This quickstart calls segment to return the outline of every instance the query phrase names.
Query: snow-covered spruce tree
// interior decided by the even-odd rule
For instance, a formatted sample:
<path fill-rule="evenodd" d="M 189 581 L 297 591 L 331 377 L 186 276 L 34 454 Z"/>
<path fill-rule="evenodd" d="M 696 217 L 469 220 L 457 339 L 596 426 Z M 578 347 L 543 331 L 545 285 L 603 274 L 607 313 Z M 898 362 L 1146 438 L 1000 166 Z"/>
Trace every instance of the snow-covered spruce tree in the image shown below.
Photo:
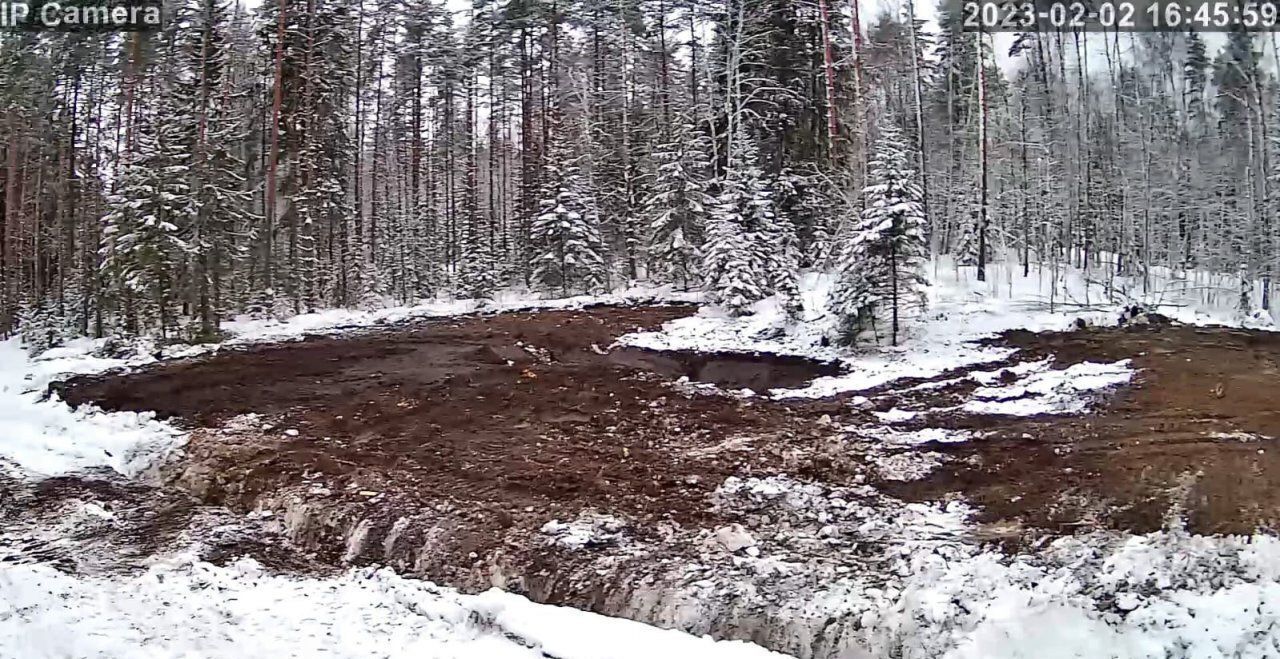
<path fill-rule="evenodd" d="M 836 224 L 836 214 L 841 206 L 832 190 L 829 180 L 818 171 L 803 172 L 794 168 L 786 168 L 778 174 L 775 185 L 778 192 L 779 212 L 790 218 L 795 228 L 799 249 L 801 267 L 812 267 L 822 262 L 830 252 L 833 228 Z"/>
<path fill-rule="evenodd" d="M 197 212 L 184 238 L 190 246 L 192 286 L 189 295 L 196 323 L 191 332 L 194 339 L 215 340 L 225 300 L 232 287 L 228 277 L 238 262 L 248 256 L 248 236 L 260 218 L 252 214 L 253 193 L 245 187 L 245 160 L 235 147 L 244 141 L 249 131 L 242 112 L 238 111 L 231 61 L 232 28 L 229 3 L 225 0 L 187 0 L 183 42 L 179 52 L 188 72 L 174 83 L 183 122 L 189 122 L 186 150 L 191 154 L 190 171 L 191 190 Z"/>
<path fill-rule="evenodd" d="M 103 244 L 100 251 L 104 290 L 113 303 L 127 333 L 158 331 L 163 336 L 170 336 L 179 324 L 176 309 L 179 267 L 190 247 L 181 235 L 190 229 L 197 209 L 190 186 L 184 123 L 167 120 L 179 116 L 173 93 L 162 92 L 157 103 L 157 112 L 137 122 L 133 149 L 121 166 L 118 190 L 107 198 L 107 212 L 103 220 Z"/>
<path fill-rule="evenodd" d="M 799 284 L 800 255 L 798 238 L 795 226 L 788 214 L 779 211 L 775 209 L 773 213 L 765 217 L 764 227 L 755 245 L 756 249 L 761 251 L 761 257 L 768 275 L 771 293 L 780 296 L 783 307 L 791 317 L 795 317 L 802 311 Z"/>
<path fill-rule="evenodd" d="M 914 180 L 915 174 L 910 165 L 912 161 L 901 133 L 890 117 L 882 116 L 869 165 L 870 183 L 865 189 L 866 207 L 855 227 L 840 238 L 839 278 L 832 301 L 832 311 L 839 319 L 843 340 L 851 344 L 869 330 L 877 339 L 887 330 L 893 346 L 899 341 L 901 316 L 907 307 L 924 305 L 922 263 L 927 255 L 925 236 L 926 219 L 923 210 L 921 190 Z"/>
<path fill-rule="evenodd" d="M 979 202 L 965 195 L 960 195 L 953 208 L 959 219 L 956 231 L 954 253 L 958 264 L 966 266 L 975 266 L 979 263 L 980 229 L 981 216 Z M 986 246 L 987 251 L 986 262 L 990 262 L 992 258 L 992 250 L 989 241 Z"/>
<path fill-rule="evenodd" d="M 562 133 L 558 123 L 553 121 L 552 143 L 544 172 L 539 214 L 533 222 L 530 233 L 534 254 L 531 264 L 533 281 L 543 289 L 566 295 L 571 291 L 589 292 L 599 290 L 605 283 L 604 245 L 601 238 L 596 200 L 579 164 L 580 158 L 572 153 L 572 140 Z"/>
<path fill-rule="evenodd" d="M 719 182 L 719 190 L 707 220 L 706 241 L 703 251 L 703 270 L 706 286 L 713 299 L 734 313 L 743 314 L 754 303 L 768 296 L 768 277 L 761 259 L 761 251 L 755 248 L 763 213 L 772 214 L 772 200 L 764 191 L 761 172 L 755 164 L 756 146 L 739 133 L 733 145 L 729 163 Z"/>
<path fill-rule="evenodd" d="M 714 300 L 736 314 L 745 313 L 752 304 L 775 293 L 781 294 L 789 311 L 796 311 L 799 297 L 797 285 L 798 255 L 794 225 L 776 211 L 773 191 L 759 164 L 758 147 L 750 136 L 740 129 L 734 136 L 729 149 L 729 162 L 707 221 L 706 243 L 703 250 L 704 281 Z"/>
<path fill-rule="evenodd" d="M 710 147 L 705 137 L 690 123 L 685 122 L 675 134 L 673 141 L 660 145 L 652 156 L 655 164 L 651 192 L 645 203 L 647 214 L 652 218 L 648 243 L 649 269 L 654 278 L 688 287 L 697 279 L 700 267 L 701 251 L 708 214 L 713 201 L 707 191 Z"/>
<path fill-rule="evenodd" d="M 36 355 L 58 345 L 62 337 L 62 318 L 50 297 L 39 301 L 26 302 L 20 309 L 18 315 L 18 330 L 24 345 L 30 354 Z"/>

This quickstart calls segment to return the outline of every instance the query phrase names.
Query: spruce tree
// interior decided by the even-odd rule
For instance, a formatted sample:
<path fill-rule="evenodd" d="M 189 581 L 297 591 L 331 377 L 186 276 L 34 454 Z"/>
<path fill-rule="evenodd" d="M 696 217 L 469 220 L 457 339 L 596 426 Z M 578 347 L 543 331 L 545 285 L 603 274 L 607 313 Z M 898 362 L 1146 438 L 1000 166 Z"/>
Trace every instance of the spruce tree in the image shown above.
<path fill-rule="evenodd" d="M 545 167 L 539 214 L 532 223 L 530 239 L 535 250 L 531 265 L 533 279 L 541 288 L 567 296 L 571 291 L 588 292 L 600 290 L 605 283 L 605 266 L 596 201 L 580 165 L 580 157 L 573 154 L 570 140 L 564 135 L 553 136 L 553 147 Z"/>
<path fill-rule="evenodd" d="M 181 237 L 191 229 L 197 208 L 189 183 L 189 168 L 183 124 L 165 120 L 178 115 L 173 94 L 161 93 L 155 112 L 137 124 L 133 151 L 121 167 L 119 187 L 107 200 L 108 211 L 103 220 L 102 270 L 105 284 L 124 320 L 125 330 L 131 333 L 157 331 L 164 336 L 170 336 L 178 327 L 177 302 L 179 267 L 191 246 Z"/>
<path fill-rule="evenodd" d="M 745 314 L 752 305 L 770 295 L 770 271 L 765 262 L 767 247 L 764 243 L 766 225 L 771 222 L 774 212 L 773 199 L 765 184 L 763 173 L 758 164 L 758 149 L 751 137 L 739 130 L 731 144 L 728 164 L 719 182 L 720 189 L 707 222 L 706 243 L 703 254 L 703 270 L 706 286 L 713 299 L 734 314 Z"/>
<path fill-rule="evenodd" d="M 708 141 L 687 121 L 676 133 L 673 141 L 660 145 L 653 155 L 655 170 L 650 194 L 645 204 L 646 213 L 652 218 L 648 243 L 649 271 L 655 279 L 679 284 L 687 289 L 698 276 L 707 217 L 713 201 L 707 191 L 707 177 L 710 167 Z"/>
<path fill-rule="evenodd" d="M 832 312 L 838 317 L 843 341 L 853 343 L 869 330 L 877 338 L 887 330 L 892 345 L 898 345 L 902 316 L 907 308 L 924 304 L 922 263 L 927 256 L 925 237 L 926 219 L 923 212 L 922 197 L 900 129 L 883 114 L 869 166 L 870 183 L 865 190 L 866 207 L 853 230 L 841 237 L 838 281 L 832 302 Z"/>

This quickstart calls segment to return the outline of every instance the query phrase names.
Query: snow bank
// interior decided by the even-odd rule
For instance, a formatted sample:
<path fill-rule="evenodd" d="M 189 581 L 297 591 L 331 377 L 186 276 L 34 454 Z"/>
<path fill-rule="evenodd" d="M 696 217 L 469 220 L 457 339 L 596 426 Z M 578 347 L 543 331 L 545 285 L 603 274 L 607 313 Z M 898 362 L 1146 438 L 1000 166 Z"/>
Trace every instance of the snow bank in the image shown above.
<path fill-rule="evenodd" d="M 716 494 L 722 506 L 787 522 L 785 534 L 752 529 L 757 542 L 748 556 L 734 557 L 735 565 L 792 565 L 792 573 L 772 571 L 759 585 L 767 602 L 792 592 L 779 614 L 787 621 L 821 620 L 823 640 L 839 639 L 840 656 L 972 659 L 1190 659 L 1280 656 L 1280 539 L 1269 536 L 1198 536 L 1178 528 L 1137 536 L 1107 532 L 1065 537 L 1018 554 L 1006 554 L 984 544 L 965 504 L 902 504 L 864 487 L 837 488 L 779 477 L 728 479 Z M 740 593 L 741 584 L 723 576 L 721 568 L 705 576 L 707 593 Z M 849 560 L 827 563 L 845 545 Z M 787 582 L 799 573 L 812 581 Z"/>
<path fill-rule="evenodd" d="M 94 467 L 106 466 L 128 476 L 137 476 L 185 443 L 185 434 L 167 423 L 157 421 L 154 414 L 126 412 L 107 413 L 90 406 L 72 409 L 55 396 L 43 399 L 44 388 L 52 376 L 63 369 L 95 368 L 113 360 L 77 357 L 69 350 L 62 350 L 45 363 L 33 364 L 15 338 L 0 343 L 0 428 L 4 429 L 0 442 L 0 464 L 17 468 L 19 474 L 31 476 L 55 476 Z"/>
<path fill-rule="evenodd" d="M 731 658 L 737 659 L 783 657 L 743 642 L 721 642 L 570 609 L 534 604 L 523 598 L 496 590 L 472 597 L 428 583 L 400 578 L 389 570 L 361 569 L 333 579 L 306 579 L 267 575 L 252 560 L 244 559 L 226 568 L 182 561 L 128 577 L 74 577 L 45 566 L 11 566 L 0 569 L 0 647 L 5 655 L 25 658 L 132 657 L 355 658 L 415 657 L 484 659 L 556 657 L 560 659 L 647 659 L 653 656 Z"/>
<path fill-rule="evenodd" d="M 1010 558 L 994 553 L 981 553 L 952 560 L 934 553 L 920 560 L 898 603 L 880 616 L 888 637 L 904 638 L 903 657 L 1089 659 L 1097 657 L 1197 659 L 1239 657 L 1272 657 L 1280 655 L 1280 636 L 1275 625 L 1280 616 L 1280 541 L 1271 537 L 1205 537 L 1170 531 L 1123 539 L 1105 536 L 1068 537 L 1056 541 L 1041 556 Z"/>

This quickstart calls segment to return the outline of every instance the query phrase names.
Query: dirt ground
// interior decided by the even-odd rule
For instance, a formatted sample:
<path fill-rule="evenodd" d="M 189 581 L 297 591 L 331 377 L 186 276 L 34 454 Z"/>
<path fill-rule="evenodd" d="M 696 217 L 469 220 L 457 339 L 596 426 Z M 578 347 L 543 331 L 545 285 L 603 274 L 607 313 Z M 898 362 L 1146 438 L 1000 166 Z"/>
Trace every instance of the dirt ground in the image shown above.
<path fill-rule="evenodd" d="M 643 308 L 514 314 L 429 322 L 420 327 L 344 338 L 312 338 L 301 342 L 220 354 L 211 358 L 165 365 L 129 376 L 80 379 L 65 386 L 64 395 L 71 404 L 92 401 L 109 410 L 152 410 L 197 428 L 176 479 L 204 502 L 248 511 L 282 491 L 303 490 L 362 519 L 386 510 L 381 538 L 406 511 L 444 511 L 434 525 L 451 527 L 450 537 L 424 569 L 437 575 L 503 543 L 507 528 L 536 528 L 552 517 L 572 519 L 585 507 L 606 510 L 649 527 L 660 519 L 685 524 L 711 523 L 706 497 L 730 474 L 772 473 L 783 467 L 788 446 L 820 436 L 804 411 L 750 399 L 680 395 L 665 384 L 669 376 L 710 377 L 727 386 L 761 388 L 799 383 L 834 368 L 793 359 L 728 357 L 709 366 L 706 356 L 604 350 L 618 335 L 691 313 L 688 308 Z M 743 433 L 766 433 L 777 441 L 717 449 Z M 245 425 L 239 415 L 253 412 L 266 421 Z M 336 522 L 321 535 L 350 533 Z M 232 430 L 213 430 L 231 421 Z"/>
<path fill-rule="evenodd" d="M 343 337 L 320 337 L 165 364 L 130 375 L 80 378 L 61 387 L 70 403 L 92 402 L 110 410 L 155 410 L 195 429 L 187 454 L 168 474 L 170 481 L 208 506 L 274 511 L 313 560 L 333 564 L 381 562 L 462 587 L 484 586 L 484 562 L 512 561 L 525 570 L 554 570 L 535 537 L 546 522 L 602 513 L 626 521 L 641 538 L 675 527 L 713 529 L 742 520 L 708 503 L 725 478 L 784 474 L 838 486 L 867 484 L 904 501 L 968 500 L 977 509 L 985 540 L 1017 545 L 1091 529 L 1154 531 L 1180 516 L 1193 532 L 1232 533 L 1274 528 L 1280 504 L 1280 335 L 1219 329 L 1144 326 L 1045 334 L 1013 332 L 992 342 L 1020 349 L 1005 365 L 1052 355 L 1055 369 L 1084 361 L 1131 359 L 1139 371 L 1133 383 L 1099 401 L 1094 414 L 1021 418 L 939 412 L 899 425 L 975 430 L 971 442 L 876 449 L 896 455 L 930 452 L 950 459 L 916 480 L 880 478 L 861 448 L 879 426 L 874 410 L 946 408 L 977 386 L 963 381 L 923 391 L 901 381 L 855 397 L 789 403 L 700 391 L 672 382 L 683 376 L 733 389 L 790 386 L 839 370 L 834 365 L 765 356 L 674 354 L 608 348 L 616 336 L 692 313 L 692 308 L 610 308 L 465 317 Z M 850 441 L 849 428 L 862 428 L 862 443 Z M 933 379 L 939 382 L 964 376 L 965 369 Z"/>
<path fill-rule="evenodd" d="M 909 496 L 926 497 L 957 490 L 982 508 L 982 517 L 993 524 L 1039 532 L 1066 533 L 1100 527 L 1139 532 L 1155 530 L 1180 517 L 1196 533 L 1247 533 L 1278 528 L 1280 513 L 1280 334 L 1215 328 L 1143 326 L 1057 333 L 1011 332 L 993 343 L 1020 348 L 1017 360 L 1054 357 L 1056 368 L 1083 361 L 1106 362 L 1130 358 L 1138 372 L 1132 384 L 1121 388 L 1086 416 L 1042 416 L 1023 420 L 989 416 L 931 417 L 919 425 L 981 429 L 982 441 L 934 448 L 961 458 L 921 482 L 911 484 Z"/>

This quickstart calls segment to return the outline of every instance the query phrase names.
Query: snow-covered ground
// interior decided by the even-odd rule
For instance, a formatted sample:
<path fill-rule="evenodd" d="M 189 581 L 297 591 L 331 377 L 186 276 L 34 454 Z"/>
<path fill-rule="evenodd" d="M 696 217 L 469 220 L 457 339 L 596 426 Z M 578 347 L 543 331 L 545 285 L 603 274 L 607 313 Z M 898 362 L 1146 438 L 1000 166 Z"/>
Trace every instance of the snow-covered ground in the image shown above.
<path fill-rule="evenodd" d="M 777 614 L 799 637 L 813 630 L 801 621 L 823 621 L 817 642 L 841 656 L 913 659 L 1214 659 L 1280 657 L 1280 540 L 1272 536 L 1201 536 L 1187 533 L 1174 522 L 1167 530 L 1141 535 L 1100 532 L 1059 538 L 1048 545 L 1013 555 L 989 548 L 972 537 L 982 529 L 969 520 L 973 510 L 962 503 L 904 505 L 867 488 L 824 487 L 779 475 L 763 479 L 728 479 L 717 493 L 723 505 L 788 521 L 786 537 L 753 536 L 741 530 L 724 538 L 738 548 L 733 565 L 746 572 L 765 575 L 755 588 L 797 593 Z M 712 569 L 697 584 L 708 599 L 722 589 L 750 599 L 756 592 Z M 832 564 L 814 557 L 832 554 L 847 550 L 860 559 Z M 805 588 L 811 579 L 822 584 L 816 592 Z"/>
<path fill-rule="evenodd" d="M 32 361 L 16 339 L 0 342 L 0 428 L 4 436 L 0 441 L 0 469 L 36 477 L 60 475 L 104 465 L 128 476 L 136 476 L 183 444 L 186 435 L 170 425 L 156 420 L 152 414 L 125 412 L 109 413 L 90 407 L 74 410 L 54 396 L 43 398 L 45 387 L 58 372 L 91 371 L 105 363 L 114 366 L 114 361 L 81 356 L 72 358 L 72 349 L 60 349 L 47 361 Z"/>
<path fill-rule="evenodd" d="M 357 658 L 415 657 L 471 659 L 527 658 L 590 659 L 648 659 L 653 656 L 740 659 L 783 657 L 747 643 L 716 641 L 571 609 L 535 604 L 521 597 L 495 590 L 478 595 L 465 595 L 424 582 L 401 578 L 389 570 L 359 569 L 337 578 L 321 579 L 271 576 L 248 558 L 224 568 L 176 557 L 172 562 L 129 577 L 84 577 L 68 575 L 43 565 L 0 566 L 0 655 L 27 659 L 96 657 Z"/>
<path fill-rule="evenodd" d="M 1280 544 L 1275 537 L 1204 537 L 1174 530 L 1130 537 L 1102 535 L 1062 538 L 1035 556 L 1013 558 L 992 552 L 955 556 L 926 551 L 915 557 L 902 597 L 893 605 L 878 610 L 886 629 L 907 640 L 903 657 L 1007 658 L 1167 658 L 1194 659 L 1280 656 Z"/>

